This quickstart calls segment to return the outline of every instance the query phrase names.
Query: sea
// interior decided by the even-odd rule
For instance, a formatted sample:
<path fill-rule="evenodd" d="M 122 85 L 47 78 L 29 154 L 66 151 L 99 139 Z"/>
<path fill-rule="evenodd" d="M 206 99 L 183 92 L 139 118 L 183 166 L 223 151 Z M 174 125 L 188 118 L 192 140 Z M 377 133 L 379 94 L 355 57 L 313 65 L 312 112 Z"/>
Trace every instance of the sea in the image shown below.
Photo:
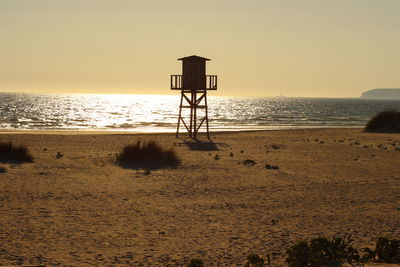
<path fill-rule="evenodd" d="M 175 132 L 177 123 L 180 99 L 180 95 L 138 95 L 106 94 L 40 94 L 18 93 L 0 93 L 0 130 L 5 131 L 25 130 L 34 131 L 57 131 L 61 130 L 88 131 L 119 131 L 142 132 Z M 363 127 L 369 119 L 379 112 L 386 110 L 400 110 L 400 100 L 373 100 L 357 98 L 335 98 L 249 97 L 208 96 L 208 107 L 209 123 L 211 131 L 272 130 L 307 128 L 342 128 Z M 184 110 L 183 115 L 187 118 L 189 110 Z M 200 118 L 205 114 L 199 111 Z"/>

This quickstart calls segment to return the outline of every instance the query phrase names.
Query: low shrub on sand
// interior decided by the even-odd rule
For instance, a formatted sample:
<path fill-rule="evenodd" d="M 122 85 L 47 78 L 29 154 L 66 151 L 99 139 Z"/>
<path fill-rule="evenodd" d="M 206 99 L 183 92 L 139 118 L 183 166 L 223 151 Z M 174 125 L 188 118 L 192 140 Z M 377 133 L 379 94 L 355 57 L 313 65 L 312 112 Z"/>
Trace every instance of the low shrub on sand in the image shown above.
<path fill-rule="evenodd" d="M 379 262 L 388 263 L 400 263 L 400 239 L 391 239 L 382 237 L 378 239 L 374 253 L 376 257 L 375 261 Z"/>
<path fill-rule="evenodd" d="M 393 110 L 389 111 L 384 111 L 379 113 L 370 120 L 367 124 L 364 129 L 365 132 L 389 133 L 399 133 L 400 131 L 400 112 Z"/>
<path fill-rule="evenodd" d="M 155 169 L 168 167 L 169 168 L 175 168 L 181 163 L 177 155 L 173 149 L 166 150 L 159 145 L 155 141 L 143 142 L 138 141 L 136 144 L 126 145 L 123 149 L 117 156 L 116 163 L 121 166 L 129 168 L 134 168 Z"/>
<path fill-rule="evenodd" d="M 33 162 L 33 157 L 30 153 L 26 146 L 19 145 L 21 146 L 15 145 L 11 142 L 0 142 L 0 161 L 3 162 L 14 162 L 18 163 L 29 162 Z"/>
<path fill-rule="evenodd" d="M 384 237 L 380 237 L 376 243 L 374 250 L 369 248 L 363 248 L 364 255 L 362 257 L 362 262 L 366 263 L 367 262 L 391 263 L 400 263 L 400 239 L 392 239 Z"/>
<path fill-rule="evenodd" d="M 369 262 L 376 263 L 400 263 L 400 239 L 392 239 L 384 237 L 380 237 L 376 243 L 375 249 L 365 248 L 362 250 L 365 254 L 360 255 L 357 249 L 353 248 L 353 241 L 350 235 L 345 235 L 342 237 L 334 237 L 328 238 L 322 237 L 301 241 L 288 248 L 286 252 L 287 256 L 286 261 L 289 267 L 303 267 L 307 266 L 318 267 L 334 267 L 345 266 L 342 264 L 347 263 L 353 266 L 364 266 L 364 264 Z M 270 267 L 272 262 L 268 253 L 266 263 L 263 258 L 256 254 L 251 253 L 248 257 L 244 267 Z M 205 264 L 203 260 L 196 258 L 192 258 L 186 267 L 204 267 Z"/>
<path fill-rule="evenodd" d="M 347 262 L 351 264 L 360 261 L 360 257 L 357 250 L 352 245 L 353 240 L 348 235 L 343 238 L 339 237 L 332 237 L 331 239 L 323 238 L 316 238 L 309 241 L 302 241 L 290 247 L 287 251 L 287 256 L 286 261 L 289 267 L 318 266 L 325 266 L 339 264 Z"/>

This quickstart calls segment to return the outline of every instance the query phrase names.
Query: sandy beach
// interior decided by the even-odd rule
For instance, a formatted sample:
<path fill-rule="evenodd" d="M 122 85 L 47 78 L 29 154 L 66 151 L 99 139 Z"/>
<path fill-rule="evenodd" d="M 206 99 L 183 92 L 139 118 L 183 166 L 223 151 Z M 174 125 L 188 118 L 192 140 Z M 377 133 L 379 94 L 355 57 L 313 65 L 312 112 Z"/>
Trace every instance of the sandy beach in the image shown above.
<path fill-rule="evenodd" d="M 35 159 L 34 163 L 16 164 L 0 163 L 8 172 L 0 174 L 0 265 L 125 266 L 182 266 L 192 258 L 202 258 L 208 266 L 242 266 L 251 252 L 265 257 L 270 253 L 272 266 L 284 266 L 285 250 L 299 240 L 323 236 L 351 234 L 356 248 L 371 247 L 380 236 L 396 238 L 400 237 L 400 134 L 364 134 L 361 129 L 311 129 L 301 130 L 212 133 L 212 143 L 197 143 L 185 138 L 176 139 L 174 134 L 141 134 L 94 132 L 0 132 L 0 140 L 27 145 Z M 138 141 L 154 140 L 167 148 L 173 147 L 183 162 L 177 169 L 142 170 L 125 169 L 115 165 L 115 156 L 123 146 Z M 266 169 L 266 163 L 280 169 Z M 58 151 L 64 156 L 55 158 Z"/>

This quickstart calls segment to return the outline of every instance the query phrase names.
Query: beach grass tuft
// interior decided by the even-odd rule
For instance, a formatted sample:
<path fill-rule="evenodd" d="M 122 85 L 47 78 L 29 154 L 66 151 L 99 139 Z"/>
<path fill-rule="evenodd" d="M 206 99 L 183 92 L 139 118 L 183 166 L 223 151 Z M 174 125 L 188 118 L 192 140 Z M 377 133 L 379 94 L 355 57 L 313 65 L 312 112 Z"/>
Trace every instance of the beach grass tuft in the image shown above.
<path fill-rule="evenodd" d="M 154 141 L 150 141 L 146 142 L 137 141 L 136 144 L 126 145 L 123 149 L 117 156 L 116 160 L 116 164 L 126 168 L 141 169 L 148 169 L 171 168 L 175 168 L 181 164 L 181 162 L 175 151 L 172 149 L 165 149 L 161 147 L 158 143 Z"/>
<path fill-rule="evenodd" d="M 1 162 L 22 163 L 26 162 L 30 163 L 33 162 L 33 157 L 26 146 L 18 145 L 16 145 L 11 142 L 0 142 L 0 160 Z"/>
<path fill-rule="evenodd" d="M 370 120 L 367 124 L 364 129 L 365 132 L 388 133 L 400 133 L 400 113 L 399 111 L 391 110 L 387 110 L 389 111 L 384 111 L 379 113 Z"/>

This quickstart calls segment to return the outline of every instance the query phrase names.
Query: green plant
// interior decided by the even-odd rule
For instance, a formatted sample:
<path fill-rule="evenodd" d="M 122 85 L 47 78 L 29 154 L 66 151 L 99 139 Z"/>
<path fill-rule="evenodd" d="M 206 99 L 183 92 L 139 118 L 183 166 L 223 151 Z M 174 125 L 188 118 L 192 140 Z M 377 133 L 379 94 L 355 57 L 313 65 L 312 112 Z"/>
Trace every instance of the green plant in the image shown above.
<path fill-rule="evenodd" d="M 365 253 L 362 256 L 360 261 L 363 263 L 372 262 L 370 261 L 375 261 L 376 255 L 376 254 L 375 250 L 371 250 L 370 248 L 364 248 L 362 251 Z"/>
<path fill-rule="evenodd" d="M 365 132 L 372 132 L 389 133 L 400 132 L 400 112 L 394 110 L 390 110 L 388 111 L 384 111 L 379 113 L 370 120 L 367 124 L 364 129 Z"/>
<path fill-rule="evenodd" d="M 348 263 L 359 262 L 360 258 L 358 251 L 351 245 L 353 241 L 349 235 L 342 237 L 333 237 L 329 239 L 323 237 L 312 239 L 309 241 L 302 241 L 290 247 L 287 251 L 287 256 L 286 261 L 289 267 L 318 266 L 324 266 L 328 264 L 348 262 Z"/>
<path fill-rule="evenodd" d="M 17 163 L 30 162 L 28 163 L 33 162 L 33 157 L 30 153 L 26 146 L 18 145 L 20 146 L 15 145 L 11 142 L 0 142 L 0 161 L 3 162 L 13 162 Z"/>
<path fill-rule="evenodd" d="M 258 255 L 256 254 L 250 254 L 247 258 L 248 261 L 247 262 L 244 266 L 245 267 L 263 267 L 264 265 L 264 259 Z"/>
<path fill-rule="evenodd" d="M 164 149 L 158 144 L 154 141 L 145 142 L 143 143 L 139 141 L 136 144 L 128 145 L 123 148 L 122 152 L 118 154 L 116 160 L 116 164 L 124 167 L 133 168 L 137 168 L 154 169 L 166 167 L 175 168 L 181 163 L 179 159 L 174 150 L 171 149 L 167 150 Z"/>
<path fill-rule="evenodd" d="M 380 237 L 382 238 L 379 238 L 376 245 L 375 252 L 377 259 L 378 262 L 393 263 L 400 263 L 400 240 L 398 239 L 392 239 L 386 238 Z"/>
<path fill-rule="evenodd" d="M 204 263 L 201 259 L 193 258 L 193 260 L 192 258 L 187 266 L 188 267 L 204 267 Z"/>
<path fill-rule="evenodd" d="M 287 255 L 286 262 L 287 262 L 289 267 L 296 267 L 309 266 L 311 263 L 311 251 L 309 245 L 307 241 L 301 241 L 296 244 L 288 248 L 286 252 L 288 256 Z"/>

